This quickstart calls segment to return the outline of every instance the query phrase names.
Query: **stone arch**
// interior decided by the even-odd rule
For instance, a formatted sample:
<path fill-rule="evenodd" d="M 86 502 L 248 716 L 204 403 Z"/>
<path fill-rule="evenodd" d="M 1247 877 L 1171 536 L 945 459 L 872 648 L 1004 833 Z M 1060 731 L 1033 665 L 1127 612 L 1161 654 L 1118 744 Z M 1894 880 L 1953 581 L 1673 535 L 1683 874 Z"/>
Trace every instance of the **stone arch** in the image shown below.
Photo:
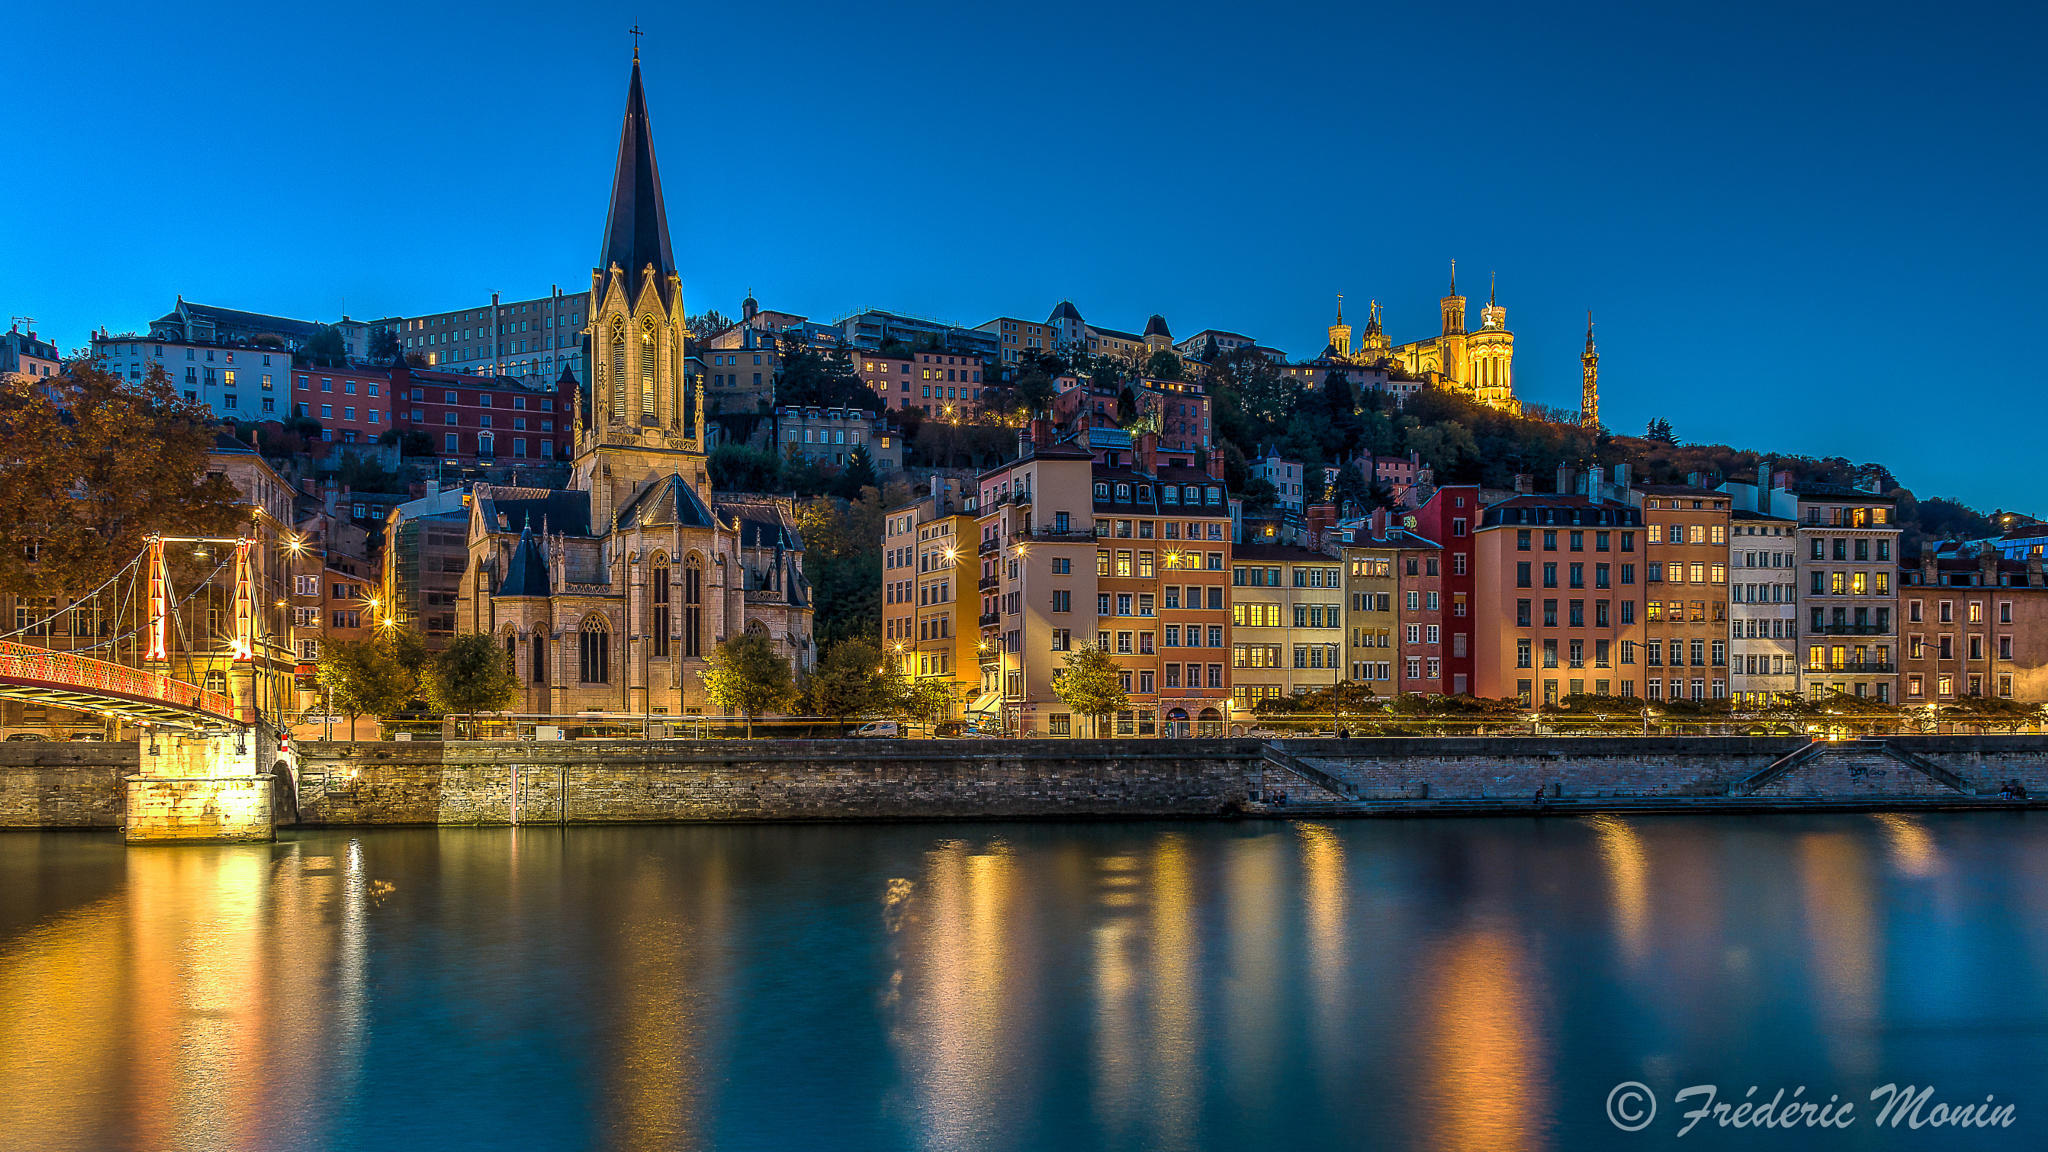
<path fill-rule="evenodd" d="M 701 656 L 703 648 L 704 607 L 704 576 L 706 571 L 702 554 L 693 549 L 686 555 L 683 566 L 682 613 L 683 656 L 692 658 Z"/>

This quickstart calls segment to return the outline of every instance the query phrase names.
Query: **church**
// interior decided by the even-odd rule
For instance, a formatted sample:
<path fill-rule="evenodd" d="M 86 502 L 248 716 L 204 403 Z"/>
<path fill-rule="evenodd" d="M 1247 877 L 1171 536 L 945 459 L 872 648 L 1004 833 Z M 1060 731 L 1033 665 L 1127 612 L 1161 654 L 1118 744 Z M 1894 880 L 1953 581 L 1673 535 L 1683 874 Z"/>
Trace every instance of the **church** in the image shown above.
<path fill-rule="evenodd" d="M 1466 319 L 1467 298 L 1458 293 L 1453 260 L 1449 290 L 1440 301 L 1441 334 L 1401 345 L 1391 345 L 1377 300 L 1370 305 L 1368 322 L 1356 346 L 1352 344 L 1352 329 L 1344 322 L 1340 298 L 1336 321 L 1329 329 L 1328 359 L 1346 363 L 1394 368 L 1437 387 L 1462 394 L 1491 407 L 1519 413 L 1521 404 L 1514 395 L 1513 372 L 1514 335 L 1505 326 L 1505 309 L 1499 306 L 1491 289 L 1477 329 L 1468 330 Z"/>
<path fill-rule="evenodd" d="M 519 712 L 565 714 L 587 711 L 677 715 L 710 711 L 700 674 L 716 644 L 744 632 L 764 634 L 799 671 L 814 665 L 812 597 L 792 500 L 711 491 L 702 382 L 686 369 L 683 291 L 672 251 L 636 49 L 600 261 L 593 271 L 586 330 L 592 379 L 574 391 L 572 468 L 567 490 L 477 485 L 469 502 L 467 571 L 458 600 L 458 629 L 501 637 L 521 685 Z"/>

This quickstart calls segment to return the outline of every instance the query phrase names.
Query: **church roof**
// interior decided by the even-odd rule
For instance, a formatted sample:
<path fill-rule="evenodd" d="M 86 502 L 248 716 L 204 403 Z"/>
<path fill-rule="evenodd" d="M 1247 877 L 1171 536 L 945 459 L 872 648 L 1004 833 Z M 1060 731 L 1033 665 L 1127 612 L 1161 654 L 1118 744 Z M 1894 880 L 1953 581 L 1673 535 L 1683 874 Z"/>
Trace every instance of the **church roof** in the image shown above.
<path fill-rule="evenodd" d="M 676 272 L 654 153 L 637 55 L 632 69 L 603 248 L 598 267 L 602 273 L 615 263 L 625 271 L 627 292 L 637 289 L 643 267 L 652 264 L 658 283 Z"/>
<path fill-rule="evenodd" d="M 510 531 L 516 525 L 529 525 L 537 532 L 586 537 L 591 535 L 589 493 L 577 490 L 558 490 L 522 487 L 479 486 L 475 494 L 487 530 Z"/>
<path fill-rule="evenodd" d="M 496 593 L 499 597 L 526 596 L 548 596 L 551 592 L 548 565 L 530 525 L 522 526 L 521 535 L 507 565 L 506 574 Z"/>
<path fill-rule="evenodd" d="M 618 522 L 621 527 L 643 527 L 677 525 L 688 527 L 713 527 L 711 513 L 691 485 L 684 481 L 680 475 L 672 473 L 656 478 L 626 500 L 618 510 Z"/>
<path fill-rule="evenodd" d="M 778 548 L 801 552 L 804 545 L 786 505 L 776 498 L 726 494 L 718 497 L 716 504 L 721 519 L 738 526 L 741 547 Z"/>

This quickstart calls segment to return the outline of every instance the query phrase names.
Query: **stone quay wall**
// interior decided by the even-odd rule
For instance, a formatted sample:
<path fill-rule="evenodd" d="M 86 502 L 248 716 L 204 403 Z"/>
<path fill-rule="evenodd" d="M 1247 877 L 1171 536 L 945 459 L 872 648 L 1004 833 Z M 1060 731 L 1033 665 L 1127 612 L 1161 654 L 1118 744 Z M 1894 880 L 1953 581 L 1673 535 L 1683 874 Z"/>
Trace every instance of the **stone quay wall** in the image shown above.
<path fill-rule="evenodd" d="M 303 825 L 466 824 L 1209 816 L 1230 813 L 1256 797 L 1284 790 L 1290 803 L 1359 800 L 1391 805 L 1471 801 L 1518 808 L 1537 793 L 1584 804 L 1728 799 L 1735 784 L 1802 746 L 1785 737 L 1490 737 L 1163 741 L 825 741 L 331 742 L 300 745 L 293 778 L 278 781 L 279 826 Z M 1896 758 L 1860 745 L 1827 750 L 1759 789 L 1749 799 L 1793 808 L 1816 802 L 1934 802 L 1992 796 L 2013 778 L 2048 798 L 2048 735 L 1888 737 L 1885 743 L 1966 781 L 1960 793 Z M 124 814 L 124 779 L 137 771 L 134 744 L 0 744 L 0 827 L 119 828 Z"/>
<path fill-rule="evenodd" d="M 123 779 L 138 771 L 138 744 L 131 742 L 74 742 L 0 741 L 0 828 L 47 828 L 120 829 L 125 809 Z"/>

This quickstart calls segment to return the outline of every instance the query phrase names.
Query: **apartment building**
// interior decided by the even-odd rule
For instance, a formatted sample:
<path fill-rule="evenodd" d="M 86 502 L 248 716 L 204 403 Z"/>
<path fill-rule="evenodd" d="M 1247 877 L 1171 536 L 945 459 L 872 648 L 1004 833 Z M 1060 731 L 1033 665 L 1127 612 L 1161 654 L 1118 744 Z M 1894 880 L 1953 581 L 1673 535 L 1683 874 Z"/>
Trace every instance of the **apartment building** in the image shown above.
<path fill-rule="evenodd" d="M 986 714 L 995 707 L 992 699 L 975 700 L 981 683 L 979 606 L 982 579 L 976 514 L 977 490 L 973 482 L 934 476 L 928 491 L 909 504 L 890 509 L 886 515 L 884 545 L 883 645 L 902 673 L 912 679 L 945 683 L 958 702 L 954 716 L 978 706 Z"/>
<path fill-rule="evenodd" d="M 506 302 L 493 292 L 488 304 L 397 319 L 393 323 L 402 353 L 419 356 L 426 366 L 474 375 L 519 377 L 540 385 L 557 380 L 566 368 L 579 380 L 589 379 L 582 337 L 589 296 L 584 290 L 565 292 L 555 285 L 546 297 Z"/>
<path fill-rule="evenodd" d="M 281 420 L 292 411 L 287 377 L 292 369 L 292 355 L 281 346 L 181 341 L 165 337 L 97 334 L 92 337 L 92 356 L 98 367 L 132 381 L 141 381 L 152 365 L 162 365 L 174 389 L 186 401 L 205 405 L 218 418 L 255 421 Z"/>
<path fill-rule="evenodd" d="M 1318 550 L 1283 545 L 1255 544 L 1235 546 L 1231 556 L 1232 719 L 1248 718 L 1261 701 L 1328 688 L 1343 678 L 1345 580 L 1343 559 Z"/>
<path fill-rule="evenodd" d="M 290 415 L 314 419 L 321 425 L 320 440 L 344 444 L 373 444 L 395 425 L 389 368 L 308 368 L 291 369 Z"/>
<path fill-rule="evenodd" d="M 789 406 L 776 409 L 775 422 L 778 455 L 839 467 L 847 465 L 855 452 L 865 450 L 879 478 L 902 468 L 903 439 L 875 414 L 863 408 L 830 408 Z"/>
<path fill-rule="evenodd" d="M 981 476 L 978 521 L 985 689 L 1000 698 L 1006 730 L 1022 735 L 1086 735 L 1086 718 L 1076 718 L 1053 691 L 1054 678 L 1078 644 L 1093 643 L 1117 659 L 1131 706 L 1112 720 L 1112 734 L 1129 736 L 1222 734 L 1229 701 L 1230 648 L 1228 507 L 1219 476 L 1178 465 L 1160 466 L 1123 446 L 1091 450 L 1075 442 L 1055 443 L 1050 426 L 1041 420 L 1025 433 L 1019 458 Z"/>
<path fill-rule="evenodd" d="M 913 395 L 913 357 L 909 354 L 887 355 L 877 352 L 856 350 L 849 355 L 855 376 L 882 401 L 886 408 L 900 410 L 917 405 Z"/>
<path fill-rule="evenodd" d="M 2003 557 L 1993 547 L 1983 547 L 1974 555 L 1936 556 L 1931 549 L 1901 568 L 1902 705 L 1947 705 L 1969 697 L 1991 697 L 2028 704 L 2048 703 L 2048 582 L 2044 582 L 2042 560 L 2038 555 L 2022 561 Z"/>
<path fill-rule="evenodd" d="M 924 348 L 964 355 L 979 361 L 997 358 L 1000 345 L 993 334 L 974 328 L 966 328 L 911 315 L 871 309 L 845 317 L 836 324 L 843 346 L 858 352 L 876 351 L 888 345 L 900 344 L 910 348 Z"/>
<path fill-rule="evenodd" d="M 1726 700 L 1729 690 L 1728 549 L 1731 501 L 1726 494 L 1691 485 L 1638 484 L 1630 494 L 1641 510 L 1644 551 L 1642 672 L 1646 700 Z"/>
<path fill-rule="evenodd" d="M 1801 606 L 1805 615 L 1806 656 L 1801 686 L 1815 698 L 1830 691 L 1862 696 L 1886 703 L 1896 700 L 1897 606 L 1897 527 L 1891 498 L 1853 488 L 1807 483 L 1789 489 L 1796 500 Z"/>
<path fill-rule="evenodd" d="M 1477 485 L 1455 485 L 1438 488 L 1422 506 L 1400 518 L 1400 526 L 1440 549 L 1437 585 L 1442 606 L 1441 621 L 1444 639 L 1440 654 L 1442 674 L 1435 690 L 1418 683 L 1403 686 L 1403 691 L 1437 691 L 1452 695 L 1480 695 L 1476 660 L 1478 627 L 1483 626 L 1475 613 L 1478 590 L 1474 551 L 1476 532 L 1487 496 Z"/>
<path fill-rule="evenodd" d="M 381 608 L 401 627 L 416 631 L 433 650 L 444 648 L 455 635 L 457 603 L 468 562 L 469 492 L 449 489 L 392 508 L 386 517 L 379 579 Z M 531 527 L 544 537 L 550 526 L 545 520 Z"/>
<path fill-rule="evenodd" d="M 1430 670 L 1427 663 L 1419 664 L 1414 680 L 1404 680 L 1406 625 L 1438 626 L 1437 649 L 1442 651 L 1441 616 L 1424 620 L 1420 610 L 1407 610 L 1403 582 L 1408 559 L 1426 556 L 1435 559 L 1438 574 L 1442 569 L 1441 550 L 1432 541 L 1390 524 L 1383 508 L 1364 521 L 1338 530 L 1338 542 L 1334 543 L 1344 568 L 1344 623 L 1346 653 L 1342 678 L 1366 685 L 1376 696 L 1389 697 L 1409 691 L 1440 692 L 1445 679 L 1444 657 L 1438 654 L 1436 676 L 1425 681 L 1421 676 Z M 1442 576 L 1433 578 L 1440 606 Z M 1426 631 L 1417 636 L 1419 646 L 1431 640 Z M 1426 646 L 1417 649 L 1417 658 L 1426 661 Z M 1422 592 L 1420 583 L 1408 590 Z M 1428 569 L 1418 562 L 1418 573 Z"/>
<path fill-rule="evenodd" d="M 1644 641 L 1641 512 L 1625 504 L 1573 494 L 1520 495 L 1486 506 L 1473 539 L 1476 631 L 1474 695 L 1491 698 L 1514 697 L 1526 703 L 1556 704 L 1567 697 L 1581 694 L 1635 696 L 1645 676 L 1639 651 Z"/>
<path fill-rule="evenodd" d="M 433 450 L 443 458 L 482 463 L 557 462 L 569 459 L 573 431 L 572 396 L 558 381 L 541 382 L 506 376 L 478 376 L 397 365 L 388 370 L 389 388 L 395 407 L 393 418 L 401 430 L 422 432 L 433 438 Z"/>
<path fill-rule="evenodd" d="M 1042 323 L 1011 317 L 998 317 L 978 326 L 977 330 L 993 337 L 998 344 L 1000 358 L 1005 365 L 1015 365 L 1028 352 L 1051 352 L 1058 341 L 1058 329 L 1050 320 Z"/>
<path fill-rule="evenodd" d="M 26 378 L 44 381 L 62 372 L 61 358 L 54 343 L 40 338 L 34 330 L 21 332 L 18 320 L 5 334 L 0 334 L 0 380 Z"/>
<path fill-rule="evenodd" d="M 1730 695 L 1738 708 L 1756 708 L 1798 692 L 1799 652 L 1796 559 L 1796 521 L 1741 509 L 1731 509 L 1729 529 L 1729 581 Z"/>
<path fill-rule="evenodd" d="M 1273 486 L 1278 507 L 1298 514 L 1303 510 L 1306 495 L 1310 501 L 1319 501 L 1322 495 L 1320 489 L 1312 493 L 1304 493 L 1304 468 L 1300 462 L 1284 460 L 1276 448 L 1268 447 L 1260 453 L 1258 459 L 1246 462 L 1251 476 L 1265 480 Z"/>

